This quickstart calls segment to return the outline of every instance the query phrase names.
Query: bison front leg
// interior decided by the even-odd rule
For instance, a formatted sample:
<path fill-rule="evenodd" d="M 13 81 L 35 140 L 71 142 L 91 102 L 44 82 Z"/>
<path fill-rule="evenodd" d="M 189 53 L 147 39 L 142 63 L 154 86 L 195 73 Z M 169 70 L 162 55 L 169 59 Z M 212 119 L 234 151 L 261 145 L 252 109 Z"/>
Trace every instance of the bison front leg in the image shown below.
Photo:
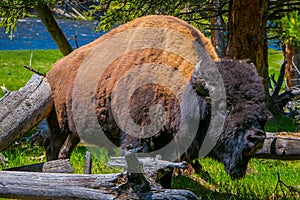
<path fill-rule="evenodd" d="M 73 133 L 73 132 L 69 134 L 62 147 L 59 152 L 58 158 L 61 159 L 70 158 L 71 154 L 71 153 L 75 147 L 80 141 L 80 140 L 79 136 L 75 133 Z"/>
<path fill-rule="evenodd" d="M 66 140 L 67 136 L 67 134 L 63 133 L 60 128 L 58 122 L 56 113 L 55 108 L 53 108 L 50 114 L 47 118 L 47 122 L 50 130 L 50 134 L 49 135 L 46 139 L 44 143 L 44 147 L 46 152 L 47 161 L 54 160 L 58 159 L 60 150 L 62 146 Z"/>

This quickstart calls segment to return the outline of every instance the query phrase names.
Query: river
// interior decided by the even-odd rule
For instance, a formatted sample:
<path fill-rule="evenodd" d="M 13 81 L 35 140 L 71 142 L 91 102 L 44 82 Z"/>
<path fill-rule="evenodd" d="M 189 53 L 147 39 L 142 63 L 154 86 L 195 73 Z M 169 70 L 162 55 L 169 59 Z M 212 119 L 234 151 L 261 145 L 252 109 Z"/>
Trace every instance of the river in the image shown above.
<path fill-rule="evenodd" d="M 0 50 L 22 50 L 45 49 L 57 49 L 57 47 L 41 20 L 36 18 L 26 18 L 18 21 L 17 28 L 16 32 L 13 33 L 12 39 L 10 39 L 10 34 L 5 34 L 3 28 L 0 28 Z M 77 39 L 79 47 L 89 43 L 103 35 L 103 32 L 94 32 L 97 22 L 95 21 L 71 20 L 66 19 L 62 20 L 57 20 L 57 21 L 73 48 L 76 48 L 75 37 L 77 33 Z"/>

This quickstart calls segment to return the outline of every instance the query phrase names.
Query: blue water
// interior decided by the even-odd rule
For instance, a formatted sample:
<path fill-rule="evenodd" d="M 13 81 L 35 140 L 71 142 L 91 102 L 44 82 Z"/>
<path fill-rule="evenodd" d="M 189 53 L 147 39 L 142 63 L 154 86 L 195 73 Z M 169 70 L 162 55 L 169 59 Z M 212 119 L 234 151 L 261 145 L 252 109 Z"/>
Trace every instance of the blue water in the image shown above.
<path fill-rule="evenodd" d="M 30 18 L 18 20 L 16 33 L 15 31 L 11 40 L 10 38 L 10 34 L 5 34 L 4 29 L 0 28 L 0 50 L 21 50 L 44 49 L 56 49 L 58 48 L 48 32 L 46 28 L 40 19 L 35 19 Z M 100 37 L 104 32 L 94 32 L 94 27 L 95 29 L 97 21 L 61 20 L 57 20 L 57 21 L 73 48 L 76 48 L 75 37 L 77 31 L 77 39 L 79 47 L 89 43 Z"/>

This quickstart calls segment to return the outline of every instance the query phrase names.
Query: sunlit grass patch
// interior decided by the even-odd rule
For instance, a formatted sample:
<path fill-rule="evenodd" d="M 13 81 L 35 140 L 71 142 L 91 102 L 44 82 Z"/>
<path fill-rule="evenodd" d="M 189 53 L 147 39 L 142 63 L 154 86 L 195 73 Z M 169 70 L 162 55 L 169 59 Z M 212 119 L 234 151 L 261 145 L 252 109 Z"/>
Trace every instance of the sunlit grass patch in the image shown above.
<path fill-rule="evenodd" d="M 174 179 L 173 188 L 189 188 L 203 199 L 268 199 L 273 195 L 280 199 L 289 198 L 295 199 L 299 197 L 300 193 L 292 193 L 286 188 L 282 187 L 282 190 L 280 187 L 275 190 L 278 179 L 278 173 L 282 181 L 289 186 L 297 188 L 300 184 L 300 161 L 280 161 L 272 160 L 254 159 L 250 160 L 247 171 L 246 176 L 239 180 L 232 180 L 228 174 L 224 171 L 223 164 L 209 158 L 200 159 L 203 170 L 208 172 L 211 180 L 207 181 L 203 181 L 202 175 L 195 175 L 193 179 L 190 179 L 186 177 L 178 177 Z"/>
<path fill-rule="evenodd" d="M 0 85 L 5 85 L 9 91 L 13 91 L 17 90 L 25 85 L 33 74 L 34 73 L 22 67 L 25 65 L 29 66 L 30 64 L 31 52 L 32 54 L 32 59 L 31 66 L 35 69 L 43 73 L 48 72 L 53 65 L 58 59 L 62 57 L 61 53 L 57 50 L 6 50 L 8 51 L 0 50 Z M 3 96 L 2 90 L 0 90 L 0 97 Z"/>
<path fill-rule="evenodd" d="M 74 170 L 74 173 L 82 174 L 84 173 L 84 169 L 85 157 L 87 151 L 90 151 L 91 155 L 92 163 L 92 174 L 102 174 L 113 173 L 117 173 L 122 171 L 122 169 L 111 167 L 106 164 L 109 160 L 109 157 L 107 151 L 103 148 L 98 147 L 94 146 L 94 147 L 89 146 L 87 149 L 83 144 L 79 144 L 72 153 L 70 160 Z"/>
<path fill-rule="evenodd" d="M 268 57 L 269 71 L 269 75 L 275 74 L 275 80 L 277 80 L 281 66 L 284 61 L 284 59 L 283 52 L 279 50 L 269 49 L 268 52 Z"/>

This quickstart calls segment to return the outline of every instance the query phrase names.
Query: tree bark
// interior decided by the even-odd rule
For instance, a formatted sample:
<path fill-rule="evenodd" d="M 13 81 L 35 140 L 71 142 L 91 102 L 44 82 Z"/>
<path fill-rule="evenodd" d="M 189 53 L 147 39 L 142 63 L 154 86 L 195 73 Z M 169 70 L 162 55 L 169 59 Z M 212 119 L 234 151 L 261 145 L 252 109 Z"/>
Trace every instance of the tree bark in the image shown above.
<path fill-rule="evenodd" d="M 224 29 L 223 31 L 221 16 L 219 16 L 217 12 L 212 11 L 211 14 L 211 16 L 215 16 L 210 18 L 211 28 L 211 37 L 212 45 L 214 46 L 217 53 L 219 57 L 224 57 L 226 49 L 225 40 Z M 220 2 L 219 0 L 210 0 L 210 2 L 212 5 L 212 10 L 219 10 L 219 6 Z"/>
<path fill-rule="evenodd" d="M 84 170 L 84 174 L 92 174 L 92 162 L 91 155 L 89 151 L 86 152 L 85 161 Z"/>
<path fill-rule="evenodd" d="M 64 56 L 68 55 L 69 53 L 73 51 L 73 50 L 70 44 L 59 26 L 56 21 L 51 11 L 47 5 L 42 3 L 37 3 L 34 7 L 37 12 L 39 17 L 42 21 L 46 27 L 48 31 L 58 47 L 61 52 Z"/>
<path fill-rule="evenodd" d="M 91 175 L 73 174 L 47 173 L 19 172 L 8 172 L 0 171 L 0 197 L 11 198 L 32 199 L 36 199 L 40 200 L 45 199 L 64 199 L 62 200 L 71 199 L 98 199 L 105 200 L 142 199 L 149 200 L 153 199 L 180 200 L 198 200 L 199 198 L 194 194 L 188 190 L 164 189 L 153 182 L 149 182 L 150 186 L 149 190 L 142 190 L 144 189 L 140 183 L 138 177 L 135 179 L 128 173 Z M 145 177 L 141 174 L 144 179 Z"/>
<path fill-rule="evenodd" d="M 266 30 L 266 26 L 268 13 L 268 1 L 264 0 L 254 0 L 250 1 L 240 0 L 230 0 L 230 10 L 228 22 L 228 44 L 226 53 L 229 58 L 236 59 L 250 59 L 255 65 L 259 75 L 263 78 L 263 83 L 265 90 L 266 97 L 270 96 L 269 95 L 269 89 L 268 82 L 269 78 L 268 71 L 268 59 Z"/>
<path fill-rule="evenodd" d="M 267 136 L 261 149 L 257 151 L 255 155 L 252 156 L 255 158 L 269 159 L 286 160 L 300 160 L 300 133 L 293 133 L 281 132 L 279 133 L 267 133 Z"/>
<path fill-rule="evenodd" d="M 295 47 L 291 44 L 286 44 L 285 49 L 286 57 L 287 65 L 286 63 L 285 73 L 286 81 L 287 85 L 290 90 L 295 89 L 295 87 L 300 86 L 300 47 Z"/>
<path fill-rule="evenodd" d="M 45 78 L 34 74 L 27 84 L 27 85 L 15 92 L 11 92 L 6 95 L 0 99 L 0 151 L 4 149 L 14 142 L 14 141 L 22 136 L 49 114 L 53 108 L 54 105 L 52 95 L 52 91 L 49 84 Z"/>

